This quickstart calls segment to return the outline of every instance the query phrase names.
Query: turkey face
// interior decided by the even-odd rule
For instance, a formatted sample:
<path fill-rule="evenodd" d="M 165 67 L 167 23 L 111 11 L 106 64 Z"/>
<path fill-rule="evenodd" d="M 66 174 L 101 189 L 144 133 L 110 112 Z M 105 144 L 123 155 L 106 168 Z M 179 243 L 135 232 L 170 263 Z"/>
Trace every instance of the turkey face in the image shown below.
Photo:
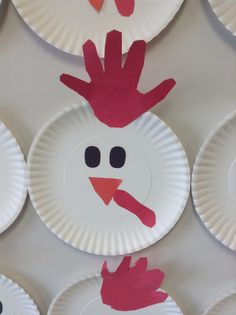
<path fill-rule="evenodd" d="M 184 151 L 176 136 L 159 118 L 151 113 L 146 113 L 128 125 L 122 128 L 110 127 L 97 120 L 87 103 L 82 105 L 74 105 L 57 114 L 51 121 L 42 128 L 32 145 L 28 160 L 30 178 L 29 191 L 37 212 L 55 234 L 66 242 L 79 249 L 98 254 L 121 254 L 133 252 L 152 243 L 165 235 L 182 213 L 184 202 L 188 196 L 189 171 Z"/>
<path fill-rule="evenodd" d="M 141 154 L 139 148 L 133 143 L 131 144 L 126 138 L 122 129 L 112 129 L 111 135 L 105 135 L 103 134 L 92 137 L 79 144 L 75 150 L 70 155 L 67 161 L 65 174 L 69 195 L 76 205 L 83 203 L 83 206 L 87 208 L 86 212 L 92 211 L 93 216 L 112 217 L 118 217 L 129 214 L 115 204 L 113 198 L 118 188 L 126 191 L 141 202 L 144 202 L 148 196 L 151 184 L 151 171 L 147 160 L 145 156 Z"/>
<path fill-rule="evenodd" d="M 89 177 L 90 182 L 94 190 L 104 203 L 104 204 L 108 206 L 112 200 L 116 203 L 115 204 L 137 216 L 138 219 L 145 225 L 149 227 L 153 227 L 156 222 L 156 217 L 154 211 L 146 207 L 141 203 L 127 190 L 119 189 L 119 187 L 122 183 L 124 175 L 121 169 L 124 168 L 126 160 L 126 150 L 122 145 L 117 145 L 110 148 L 110 151 L 107 147 L 105 154 L 105 163 L 109 164 L 109 168 L 114 168 L 118 173 L 116 177 Z M 101 160 L 101 153 L 99 148 L 95 145 L 91 145 L 86 148 L 84 158 L 85 158 L 85 162 L 88 167 L 93 169 L 99 167 Z M 117 178 L 118 175 L 122 175 L 123 177 Z M 131 173 L 132 178 L 135 176 Z"/>
<path fill-rule="evenodd" d="M 114 178 L 92 177 L 88 177 L 95 191 L 98 195 L 103 201 L 107 205 L 109 205 L 115 193 L 122 182 L 122 179 L 118 178 Z M 109 157 L 109 163 L 112 168 L 119 169 L 123 167 L 125 163 L 126 157 L 126 152 L 124 148 L 120 146 L 115 146 L 110 150 Z M 88 167 L 93 168 L 98 167 L 101 161 L 101 153 L 99 148 L 95 146 L 88 146 L 85 150 L 85 162 Z"/>

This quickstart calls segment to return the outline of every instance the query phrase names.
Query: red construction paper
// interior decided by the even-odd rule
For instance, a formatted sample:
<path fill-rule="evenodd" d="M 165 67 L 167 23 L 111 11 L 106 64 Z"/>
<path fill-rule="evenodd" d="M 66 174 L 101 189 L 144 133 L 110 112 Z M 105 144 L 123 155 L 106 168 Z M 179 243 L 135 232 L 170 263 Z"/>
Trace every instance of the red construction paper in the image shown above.
<path fill-rule="evenodd" d="M 151 228 L 156 224 L 156 216 L 154 211 L 148 208 L 140 203 L 133 197 L 130 194 L 123 190 L 116 190 L 115 195 L 114 193 L 113 199 L 119 206 L 131 212 L 138 217 L 143 224 Z"/>
<path fill-rule="evenodd" d="M 115 2 L 119 12 L 122 16 L 126 16 L 127 17 L 131 15 L 132 15 L 132 14 L 134 10 L 135 1 L 133 0 L 115 0 Z"/>
<path fill-rule="evenodd" d="M 101 10 L 104 0 L 89 0 L 89 1 L 94 8 L 99 12 Z"/>
<path fill-rule="evenodd" d="M 131 257 L 128 256 L 123 258 L 122 262 L 115 272 L 109 272 L 107 268 L 107 262 L 104 262 L 101 273 L 103 280 L 102 286 L 100 291 L 103 303 L 111 307 L 112 309 L 120 311 L 130 311 L 140 309 L 152 305 L 165 302 L 169 294 L 159 291 L 155 291 L 160 288 L 160 286 L 164 279 L 164 273 L 158 269 L 148 270 L 147 272 L 147 258 L 143 257 L 139 258 L 133 267 L 130 267 Z"/>
<path fill-rule="evenodd" d="M 165 98 L 175 85 L 174 79 L 167 79 L 149 92 L 144 94 L 138 91 L 137 88 L 144 62 L 146 44 L 143 40 L 133 42 L 129 50 L 124 66 L 122 68 L 122 57 L 121 52 L 122 34 L 117 31 L 113 31 L 107 34 L 105 50 L 104 70 L 98 55 L 94 43 L 89 40 L 83 46 L 86 69 L 92 81 L 87 82 L 67 74 L 62 74 L 60 78 L 61 82 L 87 99 L 94 112 L 95 116 L 103 123 L 111 127 L 115 127 L 120 128 L 124 127 L 139 117 Z"/>
<path fill-rule="evenodd" d="M 107 206 L 109 204 L 113 197 L 116 191 L 120 184 L 121 184 L 122 180 L 118 179 L 110 178 L 103 178 L 93 177 L 89 177 L 89 179 L 95 191 L 104 202 Z"/>

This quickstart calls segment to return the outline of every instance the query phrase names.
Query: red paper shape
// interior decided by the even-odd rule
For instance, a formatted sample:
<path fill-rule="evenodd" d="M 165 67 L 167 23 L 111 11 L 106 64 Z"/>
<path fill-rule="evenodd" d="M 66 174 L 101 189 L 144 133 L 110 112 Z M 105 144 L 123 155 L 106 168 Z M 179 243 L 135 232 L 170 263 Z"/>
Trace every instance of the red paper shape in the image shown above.
<path fill-rule="evenodd" d="M 131 212 L 138 217 L 143 224 L 151 228 L 156 224 L 156 215 L 154 211 L 148 208 L 140 203 L 133 197 L 130 194 L 123 190 L 116 190 L 113 199 L 119 206 Z"/>
<path fill-rule="evenodd" d="M 122 16 L 126 16 L 127 17 L 133 14 L 134 10 L 135 2 L 134 0 L 115 0 L 115 2 L 119 12 Z"/>
<path fill-rule="evenodd" d="M 164 273 L 158 269 L 148 270 L 147 272 L 147 258 L 143 257 L 139 258 L 133 267 L 130 267 L 131 257 L 126 255 L 123 259 L 120 265 L 115 272 L 109 272 L 107 268 L 107 261 L 104 262 L 101 273 L 103 281 L 100 293 L 103 303 L 111 307 L 112 309 L 120 311 L 130 311 L 140 309 L 155 304 L 162 303 L 167 299 L 168 295 L 167 293 L 160 291 L 155 291 L 160 288 L 160 286 L 164 279 Z"/>
<path fill-rule="evenodd" d="M 89 177 L 89 179 L 95 191 L 104 202 L 107 206 L 109 204 L 113 197 L 117 189 L 118 188 L 122 181 L 121 179 L 107 178 Z"/>
<path fill-rule="evenodd" d="M 104 0 L 89 0 L 90 4 L 99 12 L 101 10 Z"/>
<path fill-rule="evenodd" d="M 174 79 L 167 79 L 149 92 L 144 94 L 138 91 L 137 87 L 144 63 L 146 43 L 142 40 L 133 42 L 129 50 L 124 66 L 122 66 L 122 36 L 120 32 L 116 31 L 112 31 L 107 34 L 105 49 L 104 70 L 98 55 L 94 43 L 89 40 L 83 46 L 86 69 L 92 81 L 87 82 L 67 74 L 62 74 L 60 78 L 61 82 L 87 99 L 93 110 L 95 115 L 100 121 L 109 126 L 120 128 L 124 127 L 139 117 L 165 98 L 175 85 Z"/>

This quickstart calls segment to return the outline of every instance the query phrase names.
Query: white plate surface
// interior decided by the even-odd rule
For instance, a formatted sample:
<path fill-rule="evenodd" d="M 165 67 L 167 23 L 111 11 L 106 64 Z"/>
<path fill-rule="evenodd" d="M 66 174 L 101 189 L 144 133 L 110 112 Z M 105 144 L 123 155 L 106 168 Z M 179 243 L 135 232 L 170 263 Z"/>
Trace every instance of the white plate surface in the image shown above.
<path fill-rule="evenodd" d="M 196 210 L 204 224 L 215 237 L 225 245 L 236 251 L 236 163 L 236 147 L 235 143 L 236 129 L 236 110 L 222 122 L 216 128 L 207 138 L 201 148 L 197 157 L 194 167 L 192 179 L 192 190 L 193 198 Z"/>
<path fill-rule="evenodd" d="M 0 299 L 2 311 L 1 315 L 39 315 L 39 312 L 36 306 L 32 300 L 26 292 L 17 284 L 10 279 L 6 278 L 4 275 L 0 275 Z"/>
<path fill-rule="evenodd" d="M 218 18 L 227 29 L 235 36 L 236 36 L 236 1 L 234 0 L 209 0 L 211 6 Z"/>
<path fill-rule="evenodd" d="M 202 315 L 235 315 L 236 313 L 236 289 L 234 289 L 224 294 L 218 298 L 204 311 Z"/>
<path fill-rule="evenodd" d="M 80 106 L 74 105 L 59 113 L 44 126 L 35 138 L 28 157 L 29 179 L 30 183 L 29 188 L 31 199 L 38 214 L 46 224 L 57 236 L 73 246 L 82 250 L 96 254 L 115 255 L 128 253 L 140 250 L 154 243 L 164 236 L 176 223 L 183 211 L 189 194 L 189 166 L 184 150 L 174 133 L 157 117 L 151 113 L 147 113 L 125 128 L 110 128 L 98 121 L 93 114 L 89 106 L 85 105 Z M 144 225 L 136 216 L 120 207 L 113 200 L 107 207 L 95 192 L 88 177 L 114 178 L 123 179 L 120 188 L 125 190 L 140 202 L 156 212 L 156 224 L 152 229 Z M 85 148 L 94 144 L 101 150 L 101 164 L 96 168 L 87 168 L 84 159 Z M 125 148 L 127 157 L 124 167 L 117 169 L 110 166 L 109 161 L 109 153 L 114 146 L 120 146 Z"/>
<path fill-rule="evenodd" d="M 117 315 L 121 314 L 140 315 L 183 315 L 179 308 L 176 304 L 171 297 L 168 297 L 165 302 L 147 307 L 139 310 L 133 311 L 116 311 L 112 309 L 108 306 L 103 304 L 101 299 L 100 292 L 102 281 L 101 277 L 97 276 L 98 277 L 90 277 L 79 281 L 70 286 L 56 297 L 49 308 L 48 315 L 89 315 L 93 314 L 100 315 Z"/>
<path fill-rule="evenodd" d="M 26 166 L 23 155 L 15 139 L 5 125 L 0 121 L 0 188 L 0 198 L 1 202 L 0 207 L 0 233 L 7 229 L 15 220 L 19 214 L 24 204 L 27 192 Z"/>
<path fill-rule="evenodd" d="M 49 43 L 60 49 L 73 54 L 82 56 L 82 44 L 89 39 L 93 40 L 96 45 L 100 56 L 103 56 L 104 45 L 106 34 L 113 29 L 120 30 L 123 34 L 123 53 L 127 51 L 133 41 L 137 39 L 142 39 L 149 41 L 157 35 L 173 18 L 180 8 L 183 0 L 136 0 L 134 13 L 129 17 L 124 17 L 119 14 L 115 4 L 114 0 L 105 0 L 102 10 L 98 13 L 89 3 L 88 0 L 17 0 L 13 0 L 14 5 L 24 20 L 38 35 Z"/>

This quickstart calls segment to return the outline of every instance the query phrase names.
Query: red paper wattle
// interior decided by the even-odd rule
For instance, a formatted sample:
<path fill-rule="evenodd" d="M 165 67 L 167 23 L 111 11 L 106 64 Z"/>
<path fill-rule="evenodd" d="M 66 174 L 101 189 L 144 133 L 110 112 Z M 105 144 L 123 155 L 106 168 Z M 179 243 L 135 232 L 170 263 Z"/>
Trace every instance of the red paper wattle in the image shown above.
<path fill-rule="evenodd" d="M 139 202 L 132 196 L 127 192 L 123 190 L 117 189 L 115 193 L 113 198 L 116 203 L 121 207 L 124 208 L 138 217 L 141 222 L 145 225 L 151 228 L 156 225 L 156 216 L 154 211 L 145 206 Z"/>
<path fill-rule="evenodd" d="M 123 16 L 129 17 L 128 16 L 132 15 L 133 11 L 134 11 L 135 1 L 133 0 L 115 0 L 116 5 L 120 14 Z"/>

